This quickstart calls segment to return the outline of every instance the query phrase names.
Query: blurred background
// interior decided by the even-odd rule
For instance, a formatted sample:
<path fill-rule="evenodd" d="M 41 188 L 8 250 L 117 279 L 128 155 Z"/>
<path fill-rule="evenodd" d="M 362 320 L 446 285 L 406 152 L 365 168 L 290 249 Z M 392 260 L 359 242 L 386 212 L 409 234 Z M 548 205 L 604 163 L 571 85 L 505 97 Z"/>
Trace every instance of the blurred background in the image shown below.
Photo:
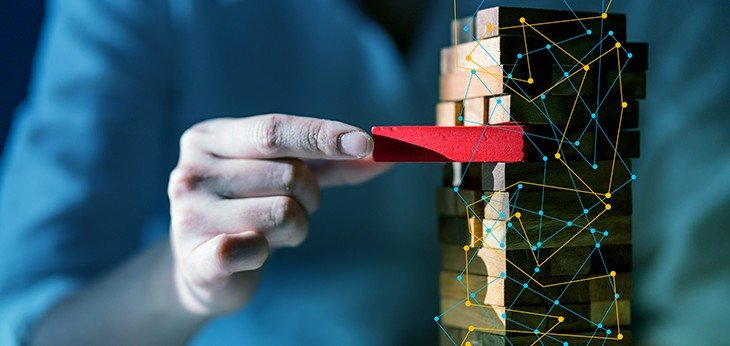
<path fill-rule="evenodd" d="M 146 27 L 152 19 L 142 3 L 104 1 L 97 4 L 32 1 L 6 0 L 0 8 L 0 152 L 4 150 L 0 218 L 0 276 L 5 283 L 0 289 L 3 340 L 11 340 L 29 316 L 47 309 L 42 291 L 36 283 L 58 274 L 76 288 L 103 273 L 131 253 L 166 234 L 165 177 L 174 164 L 177 135 L 189 125 L 211 115 L 243 115 L 274 111 L 321 115 L 353 123 L 364 128 L 380 124 L 432 124 L 433 107 L 437 101 L 438 49 L 448 44 L 453 1 L 412 2 L 320 1 L 305 5 L 292 1 L 272 1 L 262 6 L 240 1 L 182 1 L 170 5 L 174 41 L 161 43 L 152 38 L 144 47 L 130 46 L 113 25 L 141 26 L 131 37 L 159 34 Z M 723 215 L 730 209 L 730 67 L 729 24 L 730 2 L 706 0 L 676 2 L 615 0 L 612 11 L 628 13 L 629 40 L 649 42 L 648 98 L 641 103 L 642 155 L 634 166 L 639 177 L 634 187 L 634 334 L 644 345 L 730 344 L 725 324 L 730 318 L 730 228 Z M 228 344 L 267 337 L 283 341 L 298 337 L 315 344 L 338 339 L 347 344 L 433 343 L 437 338 L 432 317 L 437 311 L 438 244 L 432 191 L 439 182 L 437 166 L 400 166 L 386 176 L 363 186 L 325 192 L 322 209 L 314 218 L 312 227 L 328 230 L 314 233 L 303 248 L 277 253 L 268 264 L 261 295 L 246 311 L 214 321 L 195 341 Z M 198 88 L 188 86 L 160 98 L 193 97 L 172 108 L 154 108 L 166 112 L 143 132 L 139 127 L 147 113 L 116 123 L 114 150 L 102 152 L 121 162 L 101 162 L 80 178 L 92 183 L 76 192 L 87 199 L 64 197 L 55 188 L 54 172 L 28 170 L 34 160 L 56 159 L 25 157 L 23 122 L 32 121 L 50 84 L 78 73 L 88 79 L 68 85 L 64 95 L 78 92 L 117 77 L 110 69 L 120 65 L 133 71 L 168 68 L 151 59 L 145 67 L 130 67 L 123 49 L 136 50 L 133 58 L 145 59 L 139 49 L 154 49 L 156 44 L 175 46 L 171 51 L 182 56 L 176 68 L 192 68 L 179 83 L 202 83 Z M 128 230 L 107 221 L 123 219 L 127 207 L 137 214 L 135 237 L 88 266 L 31 268 L 30 255 L 6 255 L 20 244 L 19 235 L 40 237 L 39 245 L 29 245 L 28 254 L 48 252 L 50 258 L 39 267 L 71 253 L 91 250 L 90 234 L 80 234 L 61 249 L 48 247 L 40 230 L 83 225 L 108 235 Z M 308 45 L 292 39 L 292 28 L 271 24 L 313 15 L 326 25 L 296 33 L 333 41 L 367 68 L 353 72 L 347 64 L 316 65 L 323 55 L 305 52 L 331 49 L 333 45 Z M 104 172 L 110 167 L 157 161 L 156 166 L 129 174 L 152 176 L 139 197 L 105 189 L 103 184 L 127 184 L 132 180 L 116 181 Z M 46 127 L 35 136 L 50 135 L 47 143 L 36 137 L 30 139 L 44 145 L 43 155 L 58 154 L 62 162 L 74 154 L 85 132 L 56 133 Z M 470 15 L 478 7 L 513 5 L 565 8 L 565 1 L 459 1 L 460 16 Z M 274 60 L 288 51 L 269 46 L 282 40 L 307 59 L 300 62 L 318 67 L 298 75 Z M 241 66 L 258 59 L 275 59 L 259 68 L 247 90 L 230 91 L 231 81 L 207 76 L 246 76 Z M 43 110 L 51 126 L 73 118 L 75 108 Z M 284 99 L 273 93 L 282 83 L 260 71 L 279 71 L 284 81 L 293 81 Z M 163 132 L 152 151 L 139 162 L 129 157 L 127 151 L 142 150 Z M 365 86 L 389 85 L 371 100 L 357 99 Z M 249 46 L 234 58 L 221 57 L 221 52 L 243 42 Z M 596 11 L 601 1 L 576 1 L 575 9 Z M 363 50 L 350 54 L 344 41 L 354 38 Z M 115 206 L 102 197 L 121 193 L 122 204 Z M 352 37 L 338 37 L 329 30 L 355 31 Z M 119 47 L 106 47 L 106 39 L 120 39 Z M 34 207 L 46 203 L 55 206 L 50 213 Z M 101 108 L 112 109 L 117 103 L 112 96 Z M 35 273 L 26 281 L 13 281 L 25 272 Z M 238 35 L 251 32 L 263 32 L 261 39 Z M 270 50 L 247 58 L 250 49 Z M 206 21 L 184 22 L 202 13 Z M 317 81 L 319 88 L 306 89 L 307 81 Z M 233 69 L 221 72 L 212 61 Z M 22 103 L 29 91 L 39 96 Z M 353 75 L 347 81 L 337 77 L 345 72 Z M 379 22 L 371 19 L 371 13 L 381 13 Z M 106 58 L 114 63 L 93 65 Z M 321 316 L 330 316 L 332 320 L 312 320 Z M 299 307 L 293 313 L 283 305 Z M 109 38 L 96 32 L 113 32 Z"/>

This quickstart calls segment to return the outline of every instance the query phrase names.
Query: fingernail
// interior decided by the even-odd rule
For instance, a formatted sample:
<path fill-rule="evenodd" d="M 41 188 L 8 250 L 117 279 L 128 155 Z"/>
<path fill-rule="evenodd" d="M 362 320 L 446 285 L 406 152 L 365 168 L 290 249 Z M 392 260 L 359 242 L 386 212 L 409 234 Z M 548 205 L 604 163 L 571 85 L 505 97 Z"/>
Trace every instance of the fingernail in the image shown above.
<path fill-rule="evenodd" d="M 354 131 L 341 135 L 339 142 L 340 150 L 343 154 L 359 157 L 364 157 L 369 155 L 373 149 L 373 141 L 370 136 L 363 132 L 358 131 Z"/>

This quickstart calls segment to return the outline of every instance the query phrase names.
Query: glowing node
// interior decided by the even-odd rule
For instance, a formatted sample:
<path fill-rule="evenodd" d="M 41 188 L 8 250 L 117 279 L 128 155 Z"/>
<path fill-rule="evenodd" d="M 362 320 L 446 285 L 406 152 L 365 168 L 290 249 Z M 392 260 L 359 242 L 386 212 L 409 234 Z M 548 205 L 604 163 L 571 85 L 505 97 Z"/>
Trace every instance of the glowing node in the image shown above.
<path fill-rule="evenodd" d="M 627 102 L 622 102 L 622 108 L 627 108 L 628 105 Z"/>
<path fill-rule="evenodd" d="M 560 159 L 561 157 L 560 153 L 557 153 L 553 156 L 557 159 Z"/>
<path fill-rule="evenodd" d="M 467 251 L 471 248 L 467 245 L 464 245 L 463 247 L 463 251 Z"/>
<path fill-rule="evenodd" d="M 611 204 L 606 204 L 605 207 L 606 210 L 610 210 L 611 208 Z"/>
<path fill-rule="evenodd" d="M 487 29 L 488 31 L 492 31 L 494 29 L 494 25 L 492 23 L 488 23 L 487 25 Z"/>
<path fill-rule="evenodd" d="M 586 71 L 589 71 L 590 70 L 590 66 L 588 65 L 586 65 L 582 68 Z"/>
<path fill-rule="evenodd" d="M 617 334 L 616 338 L 619 340 L 622 340 L 623 339 L 623 335 L 621 334 Z"/>
<path fill-rule="evenodd" d="M 603 328 L 603 324 L 602 323 L 598 323 L 597 326 L 599 328 Z"/>
<path fill-rule="evenodd" d="M 612 195 L 609 191 L 608 193 L 605 194 L 605 197 L 608 199 L 610 199 Z"/>
<path fill-rule="evenodd" d="M 606 13 L 602 13 L 601 16 L 602 19 L 606 19 L 608 16 L 608 14 Z"/>
<path fill-rule="evenodd" d="M 463 28 L 464 33 L 465 32 L 468 32 L 469 30 L 469 28 L 466 24 Z"/>
<path fill-rule="evenodd" d="M 465 306 L 470 307 L 472 304 L 470 301 L 465 301 Z"/>
<path fill-rule="evenodd" d="M 525 23 L 526 21 L 527 20 L 523 17 L 520 17 L 519 19 L 520 23 Z"/>
<path fill-rule="evenodd" d="M 521 218 L 521 213 L 519 212 L 517 212 L 513 215 L 517 218 Z"/>
<path fill-rule="evenodd" d="M 559 316 L 558 318 L 558 322 L 563 322 L 564 321 L 564 317 L 563 316 Z"/>
<path fill-rule="evenodd" d="M 613 277 L 617 276 L 616 275 L 616 272 L 614 271 L 610 271 L 609 275 Z"/>
<path fill-rule="evenodd" d="M 466 55 L 465 59 L 468 61 L 471 61 L 471 55 Z"/>
<path fill-rule="evenodd" d="M 434 319 L 434 321 L 438 322 L 440 319 L 438 316 L 435 316 Z"/>
<path fill-rule="evenodd" d="M 475 329 L 475 327 L 473 326 L 468 326 L 468 330 L 471 332 L 473 332 Z"/>
<path fill-rule="evenodd" d="M 454 187 L 453 190 L 454 192 L 458 192 L 459 191 L 459 187 Z"/>
<path fill-rule="evenodd" d="M 474 69 L 472 69 L 471 72 L 472 74 L 476 74 L 476 70 Z"/>
<path fill-rule="evenodd" d="M 459 116 L 457 117 L 458 121 L 463 121 L 464 120 L 463 116 Z"/>
<path fill-rule="evenodd" d="M 529 83 L 527 84 L 532 84 L 534 83 L 534 79 L 532 78 L 528 78 L 527 82 Z"/>
<path fill-rule="evenodd" d="M 535 267 L 534 270 L 535 274 L 536 273 L 540 272 L 540 268 L 539 267 Z"/>
<path fill-rule="evenodd" d="M 471 342 L 467 341 L 468 342 L 465 342 L 464 346 L 472 346 Z"/>
<path fill-rule="evenodd" d="M 554 300 L 553 304 L 554 302 L 554 305 L 559 305 L 559 300 Z"/>
<path fill-rule="evenodd" d="M 615 44 L 615 48 L 620 48 L 621 47 L 621 43 L 620 42 L 616 42 Z"/>
<path fill-rule="evenodd" d="M 538 213 L 538 215 L 542 216 L 544 213 L 544 211 L 543 210 L 539 210 Z"/>
<path fill-rule="evenodd" d="M 523 286 L 523 288 L 527 288 L 528 287 L 528 283 L 524 283 Z"/>

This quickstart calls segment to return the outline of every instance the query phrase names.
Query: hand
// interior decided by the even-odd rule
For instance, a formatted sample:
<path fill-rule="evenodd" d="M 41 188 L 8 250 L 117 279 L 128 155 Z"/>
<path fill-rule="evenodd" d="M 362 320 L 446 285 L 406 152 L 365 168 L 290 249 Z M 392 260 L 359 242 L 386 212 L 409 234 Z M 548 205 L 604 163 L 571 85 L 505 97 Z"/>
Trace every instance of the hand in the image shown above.
<path fill-rule="evenodd" d="M 186 309 L 195 313 L 209 316 L 235 311 L 249 300 L 258 282 L 258 270 L 267 259 L 270 248 L 300 245 L 308 233 L 308 215 L 318 208 L 321 186 L 359 183 L 375 176 L 387 169 L 390 165 L 376 164 L 369 159 L 373 146 L 372 138 L 360 129 L 340 122 L 283 115 L 264 115 L 238 119 L 224 118 L 204 121 L 188 129 L 181 138 L 179 163 L 170 176 L 168 190 L 171 208 L 171 239 L 174 261 L 175 287 Z M 301 160 L 337 160 L 315 163 L 311 168 Z"/>

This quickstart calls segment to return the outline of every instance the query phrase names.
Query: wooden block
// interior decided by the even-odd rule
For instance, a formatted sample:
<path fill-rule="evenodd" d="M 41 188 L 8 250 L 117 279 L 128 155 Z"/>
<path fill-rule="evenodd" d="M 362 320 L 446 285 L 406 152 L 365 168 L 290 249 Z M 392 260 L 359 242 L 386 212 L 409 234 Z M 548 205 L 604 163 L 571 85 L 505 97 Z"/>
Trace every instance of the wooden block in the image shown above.
<path fill-rule="evenodd" d="M 619 273 L 624 273 L 631 272 L 632 263 L 631 244 L 622 244 L 620 245 L 603 245 L 599 248 L 587 246 L 583 247 L 567 247 L 559 250 L 557 254 L 550 258 L 547 264 L 549 272 L 554 276 L 583 275 L 595 274 L 604 275 L 611 271 Z M 542 256 L 543 259 L 552 254 L 558 250 L 552 250 L 546 256 Z"/>
<path fill-rule="evenodd" d="M 474 98 L 468 98 L 463 101 L 464 107 L 463 118 L 463 122 L 464 126 L 482 126 L 486 124 L 488 111 L 487 112 L 488 103 L 486 98 L 482 97 L 478 97 Z"/>
<path fill-rule="evenodd" d="M 439 97 L 441 101 L 459 101 L 466 98 L 492 96 L 504 93 L 506 89 L 504 85 L 513 82 L 505 78 L 502 68 L 498 66 L 490 66 L 486 68 L 487 72 L 477 72 L 473 73 L 468 71 L 443 74 L 439 76 Z"/>
<path fill-rule="evenodd" d="M 582 131 L 592 122 L 597 121 L 605 129 L 616 129 L 620 119 L 622 129 L 634 128 L 638 127 L 638 102 L 634 100 L 627 101 L 627 107 L 623 108 L 619 99 L 607 99 L 598 110 L 595 106 L 595 98 L 571 96 L 547 96 L 546 98 L 530 102 L 523 97 L 511 95 L 502 95 L 489 98 L 487 113 L 489 117 L 489 124 L 496 124 L 508 122 L 521 122 L 533 124 L 555 124 L 564 125 L 569 124 L 568 130 Z M 560 130 L 565 132 L 565 126 L 561 126 Z"/>
<path fill-rule="evenodd" d="M 526 147 L 523 137 L 522 127 L 518 125 L 494 125 L 485 127 L 448 127 L 426 126 L 385 126 L 372 128 L 372 133 L 375 144 L 373 160 L 383 162 L 447 162 L 451 161 L 460 162 L 466 161 L 481 162 L 519 162 L 524 160 L 526 156 Z"/>
<path fill-rule="evenodd" d="M 619 293 L 619 299 L 630 300 L 632 295 L 632 282 L 631 273 L 618 273 L 613 277 L 604 274 L 551 276 L 547 280 L 547 284 L 552 286 L 547 287 L 546 296 L 565 304 L 584 304 L 596 301 L 609 301 L 615 299 L 615 294 Z"/>
<path fill-rule="evenodd" d="M 441 298 L 441 308 L 440 323 L 446 326 L 468 329 L 473 329 L 476 331 L 485 332 L 498 335 L 506 335 L 508 330 L 531 330 L 538 329 L 542 331 L 546 331 L 552 318 L 543 316 L 548 309 L 542 306 L 522 307 L 518 311 L 495 306 L 478 306 L 476 305 L 466 306 L 464 299 Z"/>
<path fill-rule="evenodd" d="M 569 11 L 534 9 L 506 7 L 494 7 L 481 10 L 477 12 L 475 24 L 476 38 L 486 38 L 501 35 L 518 35 L 522 33 L 522 24 L 519 19 L 524 17 L 526 22 L 553 41 L 557 42 L 584 34 L 588 28 L 593 34 L 586 36 L 594 40 L 601 40 L 601 31 L 605 35 L 609 30 L 613 31 L 615 38 L 622 42 L 626 39 L 626 17 L 622 14 L 609 13 L 605 19 L 600 18 L 601 13 L 578 12 Z M 525 34 L 532 36 L 539 35 L 536 30 L 531 30 L 528 25 L 525 29 Z M 538 25 L 539 23 L 559 21 L 559 23 L 552 24 Z M 578 21 L 576 18 L 595 18 Z"/>
<path fill-rule="evenodd" d="M 581 161 L 575 162 L 560 162 L 556 160 L 550 160 L 546 162 L 530 162 L 506 164 L 502 163 L 487 163 L 470 165 L 467 178 L 472 179 L 479 176 L 481 181 L 478 188 L 488 191 L 501 191 L 507 186 L 513 186 L 519 183 L 523 183 L 523 191 L 542 190 L 542 185 L 571 188 L 585 187 L 581 180 L 587 184 L 592 190 L 604 193 L 609 191 L 609 184 L 611 192 L 623 184 L 628 184 L 632 181 L 631 162 L 626 159 L 626 167 L 622 162 L 604 161 L 596 162 L 595 170 L 591 163 Z M 469 182 L 472 186 L 478 184 L 475 182 Z"/>
<path fill-rule="evenodd" d="M 441 187 L 437 189 L 437 211 L 439 215 L 466 217 L 467 216 L 473 216 L 482 219 L 506 220 L 510 217 L 509 206 L 509 194 L 506 192 L 492 192 L 484 193 L 479 190 L 459 189 L 455 192 L 453 188 L 447 187 Z"/>
<path fill-rule="evenodd" d="M 463 121 L 458 119 L 462 114 L 462 101 L 458 101 L 454 102 L 441 102 L 436 105 L 436 126 L 458 126 L 463 125 Z"/>
<path fill-rule="evenodd" d="M 533 82 L 539 80 L 538 74 L 548 67 L 552 60 L 549 53 L 544 49 L 530 55 L 535 62 L 531 61 L 531 71 L 527 70 L 526 56 L 526 51 L 532 52 L 544 46 L 543 40 L 532 37 L 526 39 L 521 36 L 500 36 L 482 40 L 464 43 L 458 45 L 441 48 L 440 74 L 446 74 L 466 70 L 475 69 L 482 72 L 487 66 L 512 65 L 519 65 L 524 73 L 519 75 L 519 79 L 527 79 L 530 72 L 535 73 Z M 517 78 L 518 74 L 507 69 Z M 518 54 L 522 54 L 524 58 L 518 59 Z M 519 64 L 525 63 L 524 68 Z M 527 43 L 527 50 L 524 48 Z"/>
<path fill-rule="evenodd" d="M 474 37 L 475 33 L 474 26 L 475 18 L 470 16 L 471 17 L 460 18 L 451 21 L 451 34 L 450 36 L 452 45 L 464 43 L 474 41 Z"/>
<path fill-rule="evenodd" d="M 617 331 L 612 330 L 611 335 L 602 330 L 597 332 L 577 332 L 573 331 L 565 333 L 555 333 L 532 335 L 528 333 L 524 333 L 520 335 L 513 335 L 506 337 L 509 341 L 509 345 L 591 345 L 633 345 L 633 336 L 631 330 L 621 327 L 622 339 L 616 339 Z"/>
<path fill-rule="evenodd" d="M 605 78 L 602 81 L 602 87 L 598 90 L 603 90 L 602 96 L 606 94 L 606 90 L 610 89 L 607 97 L 609 98 L 623 95 L 623 100 L 634 99 L 646 99 L 646 88 L 647 84 L 646 79 L 646 71 L 622 71 L 620 75 L 621 84 L 619 84 L 619 75 L 618 71 L 607 71 Z"/>
<path fill-rule="evenodd" d="M 512 278 L 490 277 L 478 274 L 448 271 L 442 270 L 440 277 L 440 297 L 463 299 L 469 298 L 472 302 L 483 305 L 504 306 L 512 308 L 528 306 L 546 305 L 551 302 L 545 294 L 545 289 L 533 281 L 529 282 L 528 288 L 523 288 L 523 283 Z M 545 281 L 549 277 L 538 277 L 538 281 Z M 529 277 L 524 277 L 523 281 L 527 281 Z"/>

